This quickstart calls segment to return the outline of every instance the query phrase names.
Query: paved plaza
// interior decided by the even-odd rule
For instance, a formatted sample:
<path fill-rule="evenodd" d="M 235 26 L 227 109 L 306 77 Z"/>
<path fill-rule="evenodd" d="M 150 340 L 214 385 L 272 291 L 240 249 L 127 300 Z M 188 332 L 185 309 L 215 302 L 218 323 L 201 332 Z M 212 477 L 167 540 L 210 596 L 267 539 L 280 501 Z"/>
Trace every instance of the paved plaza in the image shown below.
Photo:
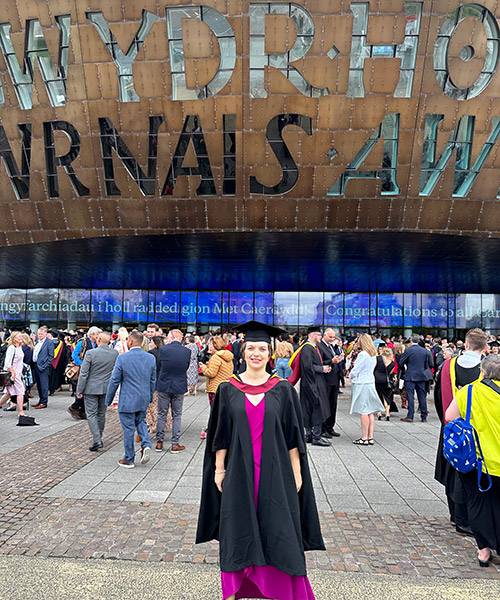
<path fill-rule="evenodd" d="M 116 413 L 108 413 L 104 450 L 96 454 L 88 452 L 89 436 L 86 423 L 72 420 L 66 410 L 71 401 L 67 392 L 51 397 L 48 410 L 32 412 L 40 425 L 34 428 L 16 428 L 14 413 L 0 413 L 0 453 L 3 457 L 0 478 L 0 560 L 7 561 L 16 556 L 35 557 L 35 561 L 49 560 L 50 569 L 74 570 L 76 579 L 88 569 L 99 579 L 104 559 L 135 561 L 133 569 L 148 569 L 166 582 L 176 569 L 185 574 L 199 573 L 206 596 L 184 591 L 166 598 L 216 598 L 217 580 L 218 544 L 194 545 L 204 443 L 198 436 L 208 417 L 206 395 L 185 398 L 182 441 L 188 448 L 179 455 L 153 452 L 151 462 L 131 470 L 118 468 L 117 461 L 122 455 L 121 432 Z M 327 552 L 308 553 L 308 566 L 318 585 L 318 598 L 333 598 L 329 590 L 336 590 L 338 598 L 359 597 L 358 592 L 348 595 L 346 580 L 356 589 L 356 581 L 343 579 L 346 573 L 361 577 L 357 582 L 376 596 L 410 598 L 408 588 L 393 596 L 382 592 L 388 581 L 373 576 L 396 576 L 393 591 L 414 579 L 422 596 L 432 589 L 431 598 L 449 598 L 445 582 L 481 579 L 485 584 L 500 590 L 500 568 L 479 569 L 472 540 L 457 535 L 449 525 L 442 487 L 432 479 L 439 426 L 432 410 L 428 423 L 404 424 L 396 414 L 390 422 L 378 422 L 375 447 L 354 447 L 351 440 L 358 437 L 358 421 L 349 415 L 350 394 L 347 388 L 340 400 L 338 428 L 341 434 L 330 448 L 309 447 L 311 467 Z M 166 570 L 154 571 L 153 563 L 163 563 Z M 491 589 L 468 586 L 474 599 L 473 590 Z"/>

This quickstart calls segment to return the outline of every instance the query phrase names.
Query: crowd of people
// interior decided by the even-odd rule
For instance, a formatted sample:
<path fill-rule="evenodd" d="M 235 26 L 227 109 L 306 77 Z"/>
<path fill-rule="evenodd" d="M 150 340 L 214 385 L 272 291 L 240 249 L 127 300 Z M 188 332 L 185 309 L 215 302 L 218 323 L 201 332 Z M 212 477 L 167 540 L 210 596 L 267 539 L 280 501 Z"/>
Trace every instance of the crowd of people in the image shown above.
<path fill-rule="evenodd" d="M 50 397 L 68 383 L 74 400 L 67 409 L 74 419 L 87 419 L 92 441 L 89 450 L 96 453 L 102 448 L 107 408 L 116 409 L 123 429 L 124 454 L 118 463 L 125 468 L 134 468 L 136 459 L 135 445 L 140 443 L 139 462 L 148 463 L 151 451 L 164 452 L 166 432 L 171 429 L 169 449 L 172 454 L 186 450 L 181 442 L 183 402 L 186 395 L 198 395 L 203 380 L 210 409 L 210 423 L 199 432 L 201 439 L 212 438 L 207 451 L 212 453 L 219 435 L 223 437 L 223 423 L 213 425 L 219 411 L 216 401 L 228 382 L 242 391 L 255 387 L 250 396 L 270 393 L 279 381 L 288 380 L 286 385 L 297 391 L 297 418 L 303 425 L 304 444 L 327 448 L 342 434 L 336 429 L 338 399 L 349 378 L 352 388 L 350 413 L 360 417 L 360 435 L 352 444 L 369 447 L 375 444 L 375 425 L 377 420 L 391 421 L 392 414 L 407 410 L 400 418 L 403 423 L 426 422 L 429 414 L 428 397 L 433 388 L 437 415 L 443 424 L 436 461 L 436 478 L 445 488 L 451 519 L 458 533 L 476 537 L 481 566 L 489 564 L 495 550 L 500 553 L 500 339 L 477 329 L 470 330 L 463 341 L 415 334 L 408 339 L 365 333 L 344 339 L 336 329 L 311 326 L 301 335 L 275 329 L 271 337 L 260 335 L 267 341 L 264 349 L 250 345 L 253 353 L 248 354 L 248 330 L 200 334 L 173 329 L 165 332 L 155 323 L 148 325 L 143 333 L 122 327 L 111 334 L 93 325 L 85 332 L 60 332 L 41 326 L 35 334 L 29 331 L 1 331 L 0 364 L 5 386 L 0 402 L 6 410 L 17 410 L 20 418 L 24 416 L 35 384 L 39 397 L 33 409 L 47 409 Z M 485 465 L 494 483 L 487 492 L 478 492 L 473 475 L 457 473 L 443 457 L 443 432 L 446 423 L 467 413 L 465 390 L 471 384 L 474 390 L 471 418 L 485 452 Z M 212 456 L 218 487 L 224 461 L 220 457 Z M 265 356 L 264 370 L 253 382 L 247 381 L 257 363 L 260 367 Z M 291 458 L 296 470 L 302 456 Z"/>

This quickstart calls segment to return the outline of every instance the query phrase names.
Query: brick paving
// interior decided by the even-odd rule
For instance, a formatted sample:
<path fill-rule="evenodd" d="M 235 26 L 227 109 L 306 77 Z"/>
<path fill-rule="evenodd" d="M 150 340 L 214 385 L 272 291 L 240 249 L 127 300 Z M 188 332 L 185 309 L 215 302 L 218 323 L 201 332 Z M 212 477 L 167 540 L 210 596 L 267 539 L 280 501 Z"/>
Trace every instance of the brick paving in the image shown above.
<path fill-rule="evenodd" d="M 120 559 L 157 562 L 215 564 L 218 559 L 218 544 L 194 545 L 199 489 L 192 473 L 196 465 L 196 450 L 180 468 L 171 455 L 161 455 L 156 461 L 156 476 L 172 474 L 178 479 L 166 501 L 143 501 L 106 499 L 106 492 L 80 498 L 61 497 L 53 492 L 65 481 L 78 474 L 85 476 L 100 460 L 106 479 L 115 471 L 114 454 L 120 454 L 120 428 L 115 414 L 111 414 L 106 429 L 106 451 L 97 457 L 87 451 L 87 428 L 85 423 L 73 423 L 64 430 L 4 454 L 0 476 L 0 554 L 51 557 Z M 473 542 L 454 533 L 445 517 L 438 514 L 423 515 L 407 509 L 390 513 L 390 502 L 398 502 L 395 491 L 409 489 L 413 464 L 406 467 L 408 481 L 401 483 L 401 477 L 382 477 L 386 467 L 388 475 L 395 463 L 380 462 L 380 455 L 361 453 L 346 443 L 328 451 L 329 455 L 316 452 L 311 454 L 327 553 L 308 553 L 308 568 L 338 572 L 373 574 L 382 573 L 417 577 L 478 578 L 500 579 L 500 568 L 481 569 L 477 566 Z M 333 482 L 322 471 L 327 460 L 334 481 L 336 471 L 356 474 L 356 489 L 366 499 L 369 509 L 364 511 L 362 505 L 335 511 L 332 497 L 343 495 L 329 493 Z M 425 440 L 415 446 L 422 454 L 424 475 L 415 475 L 414 486 L 418 491 L 406 496 L 407 507 L 423 502 L 433 489 L 429 476 L 432 453 Z M 398 456 L 407 432 L 394 428 L 381 437 L 380 452 L 385 447 Z M 393 482 L 393 489 L 388 502 L 382 503 L 377 483 L 377 502 L 373 500 L 372 487 L 363 485 L 367 480 L 384 484 L 388 480 Z M 428 499 L 431 511 L 439 512 L 438 500 Z M 415 429 L 417 438 L 432 435 L 424 430 Z M 139 467 L 127 473 L 141 475 Z M 346 475 L 343 486 L 352 486 Z"/>

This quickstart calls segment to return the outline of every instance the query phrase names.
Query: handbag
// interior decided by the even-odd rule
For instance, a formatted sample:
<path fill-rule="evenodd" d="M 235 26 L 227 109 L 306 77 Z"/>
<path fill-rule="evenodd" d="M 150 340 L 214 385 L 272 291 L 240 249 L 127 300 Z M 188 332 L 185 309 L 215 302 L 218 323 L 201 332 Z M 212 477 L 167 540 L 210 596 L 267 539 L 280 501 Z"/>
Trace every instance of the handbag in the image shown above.
<path fill-rule="evenodd" d="M 81 367 L 77 365 L 72 362 L 70 362 L 66 367 L 65 372 L 65 376 L 68 380 L 69 381 L 73 383 L 77 381 L 79 376 L 80 368 Z"/>
<path fill-rule="evenodd" d="M 24 415 L 20 415 L 18 419 L 17 427 L 18 426 L 37 426 L 40 424 L 36 423 L 35 418 L 30 416 Z"/>
<path fill-rule="evenodd" d="M 13 385 L 14 381 L 12 378 L 11 371 L 1 370 L 0 373 L 0 389 L 4 389 L 3 388 L 8 386 Z"/>

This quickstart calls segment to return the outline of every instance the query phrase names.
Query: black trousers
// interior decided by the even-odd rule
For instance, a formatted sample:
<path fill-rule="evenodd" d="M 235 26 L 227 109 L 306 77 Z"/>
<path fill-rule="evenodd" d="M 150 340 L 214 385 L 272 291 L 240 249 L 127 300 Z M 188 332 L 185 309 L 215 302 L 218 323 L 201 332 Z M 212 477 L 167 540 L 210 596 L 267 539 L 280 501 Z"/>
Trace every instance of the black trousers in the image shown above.
<path fill-rule="evenodd" d="M 327 388 L 328 398 L 330 410 L 330 415 L 323 424 L 322 428 L 323 432 L 328 431 L 332 431 L 336 423 L 336 417 L 338 400 L 339 386 L 337 385 L 328 385 Z"/>
<path fill-rule="evenodd" d="M 496 476 L 492 476 L 493 487 L 487 492 L 480 492 L 478 489 L 476 472 L 475 472 L 460 475 L 466 494 L 469 523 L 472 530 L 479 549 L 489 548 L 498 554 L 500 551 L 500 477 Z M 483 486 L 486 485 L 486 479 L 483 475 Z"/>

